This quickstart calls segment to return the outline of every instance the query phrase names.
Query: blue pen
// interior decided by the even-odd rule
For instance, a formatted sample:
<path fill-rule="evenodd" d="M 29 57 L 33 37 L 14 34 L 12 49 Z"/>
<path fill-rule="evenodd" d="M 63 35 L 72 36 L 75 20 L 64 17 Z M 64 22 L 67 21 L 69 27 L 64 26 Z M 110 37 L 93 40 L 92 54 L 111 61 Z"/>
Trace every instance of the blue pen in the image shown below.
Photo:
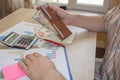
<path fill-rule="evenodd" d="M 17 61 L 21 61 L 21 59 L 19 58 L 17 58 L 13 60 Z"/>
<path fill-rule="evenodd" d="M 28 35 L 32 35 L 34 33 L 29 31 L 24 31 L 24 33 L 26 33 Z"/>

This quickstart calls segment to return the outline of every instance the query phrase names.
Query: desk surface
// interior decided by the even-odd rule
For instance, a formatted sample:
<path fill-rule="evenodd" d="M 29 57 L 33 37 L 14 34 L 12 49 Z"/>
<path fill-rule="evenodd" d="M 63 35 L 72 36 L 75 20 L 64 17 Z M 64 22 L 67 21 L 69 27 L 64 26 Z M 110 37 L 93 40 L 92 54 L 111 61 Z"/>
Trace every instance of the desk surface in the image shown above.
<path fill-rule="evenodd" d="M 94 72 L 95 58 L 96 42 L 96 33 L 94 32 L 90 32 L 86 30 L 82 29 L 78 29 L 77 34 L 72 44 L 67 46 L 66 47 L 69 61 L 72 74 L 73 78 L 73 80 L 93 80 L 94 78 Z M 15 12 L 9 15 L 1 20 L 0 21 L 0 32 L 2 32 L 7 29 L 11 27 L 12 26 L 13 26 L 21 21 L 27 21 L 33 23 L 37 23 L 36 21 L 31 18 L 34 12 L 34 10 L 32 9 L 20 9 Z"/>

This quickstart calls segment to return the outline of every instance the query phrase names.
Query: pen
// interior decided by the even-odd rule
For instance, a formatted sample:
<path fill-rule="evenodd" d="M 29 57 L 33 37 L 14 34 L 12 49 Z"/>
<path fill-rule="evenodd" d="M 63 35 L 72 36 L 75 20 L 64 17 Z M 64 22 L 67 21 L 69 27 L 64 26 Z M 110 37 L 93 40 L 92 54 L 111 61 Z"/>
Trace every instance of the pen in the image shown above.
<path fill-rule="evenodd" d="M 55 44 L 60 46 L 64 46 L 64 44 L 59 43 L 51 40 L 45 39 L 44 38 L 45 41 Z"/>

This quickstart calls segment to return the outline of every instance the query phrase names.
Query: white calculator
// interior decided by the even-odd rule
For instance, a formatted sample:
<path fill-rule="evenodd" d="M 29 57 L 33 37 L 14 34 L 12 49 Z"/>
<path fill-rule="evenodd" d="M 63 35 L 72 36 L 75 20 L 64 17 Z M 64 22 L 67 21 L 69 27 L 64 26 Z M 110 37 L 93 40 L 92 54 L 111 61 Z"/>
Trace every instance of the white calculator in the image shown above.
<path fill-rule="evenodd" d="M 21 49 L 30 49 L 33 45 L 38 39 L 37 37 L 33 36 L 25 35 L 21 35 L 15 32 L 12 32 L 6 36 L 3 40 L 0 40 L 1 43 L 7 46 Z"/>

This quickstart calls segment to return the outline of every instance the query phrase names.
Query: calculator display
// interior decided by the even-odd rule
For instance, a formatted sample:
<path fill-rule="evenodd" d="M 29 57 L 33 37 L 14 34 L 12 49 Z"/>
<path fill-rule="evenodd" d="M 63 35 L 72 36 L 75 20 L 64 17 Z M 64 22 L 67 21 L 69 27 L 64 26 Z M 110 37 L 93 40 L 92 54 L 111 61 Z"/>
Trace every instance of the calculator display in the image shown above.
<path fill-rule="evenodd" d="M 16 34 L 12 33 L 7 39 L 4 40 L 9 44 L 15 40 L 18 36 L 18 34 Z"/>

